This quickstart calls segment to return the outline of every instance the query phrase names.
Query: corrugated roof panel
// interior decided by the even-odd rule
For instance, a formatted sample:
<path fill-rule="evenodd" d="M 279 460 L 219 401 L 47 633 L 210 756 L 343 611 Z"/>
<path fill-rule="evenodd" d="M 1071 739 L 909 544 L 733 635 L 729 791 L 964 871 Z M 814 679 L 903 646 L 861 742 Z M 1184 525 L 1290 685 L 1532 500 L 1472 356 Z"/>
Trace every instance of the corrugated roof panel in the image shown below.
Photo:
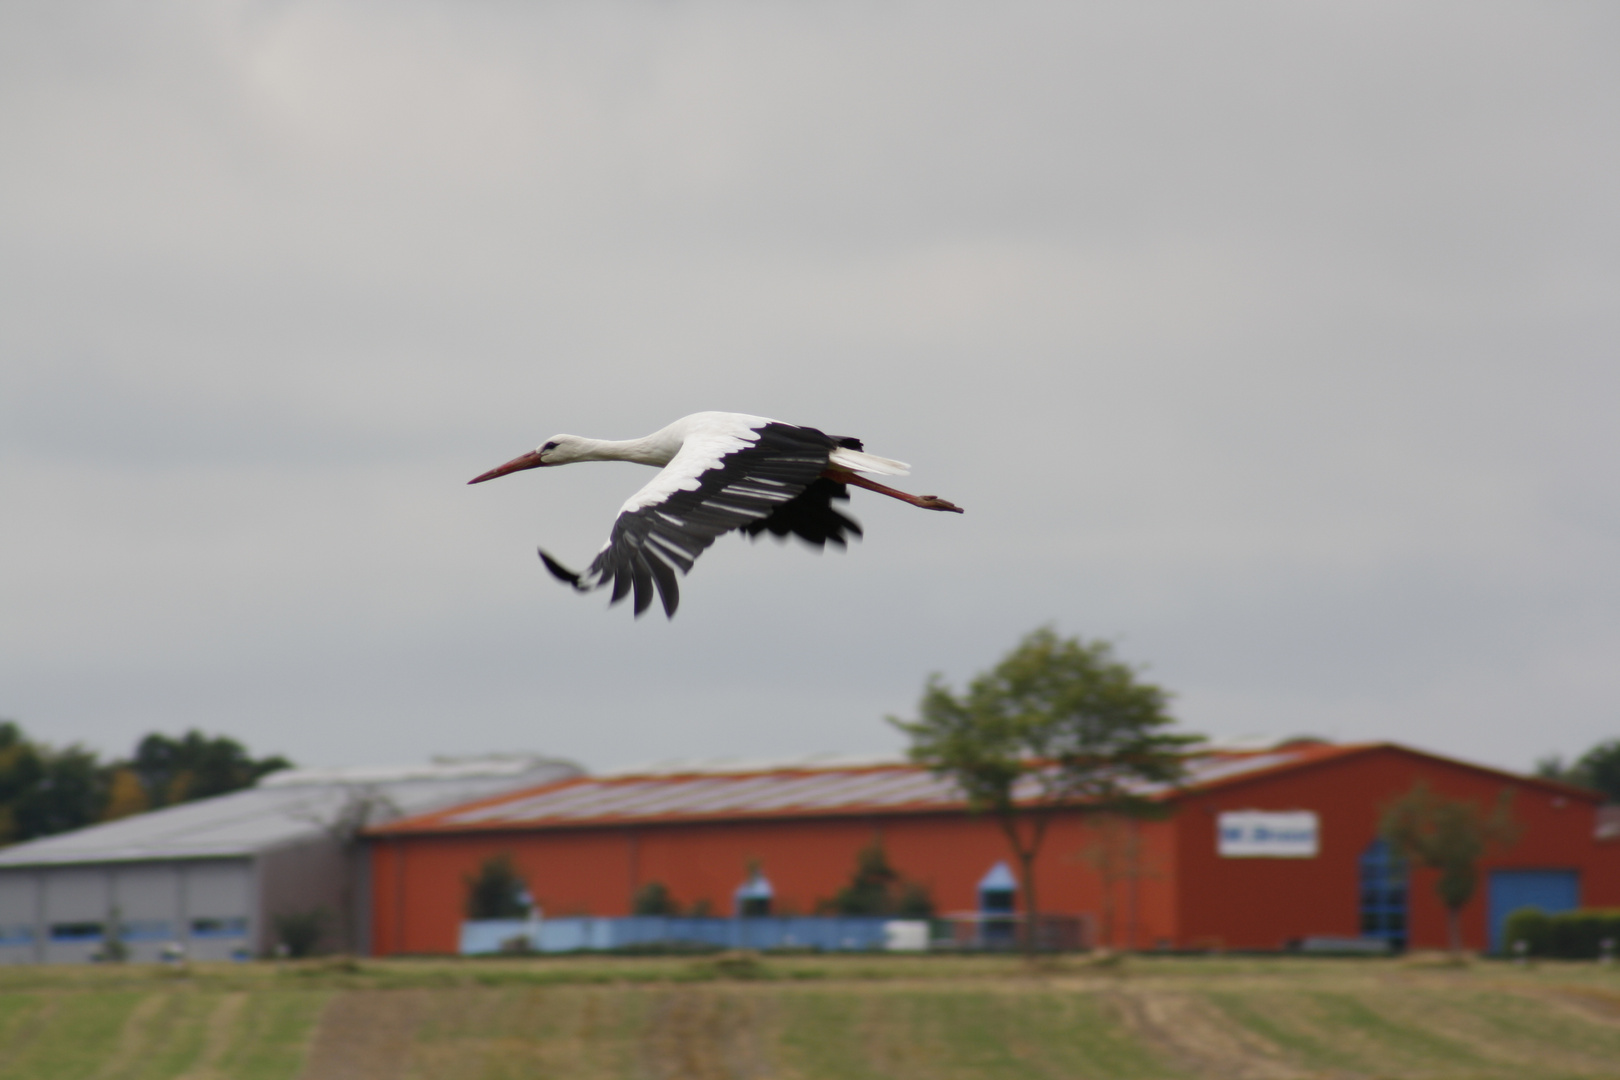
<path fill-rule="evenodd" d="M 912 767 L 759 775 L 689 776 L 580 782 L 445 814 L 441 821 L 445 826 L 502 825 L 548 821 L 645 818 L 780 812 L 790 810 L 831 810 L 894 806 L 914 803 L 947 805 L 961 802 L 948 783 Z"/>
<path fill-rule="evenodd" d="M 456 823 L 489 822 L 509 822 L 596 817 L 644 816 L 661 812 L 665 803 L 681 794 L 682 783 L 660 780 L 613 782 L 590 781 L 562 788 L 545 791 L 514 801 L 454 813 L 446 819 Z M 696 782 L 698 789 L 711 788 L 725 782 L 716 778 Z M 689 791 L 688 796 L 698 793 Z"/>
<path fill-rule="evenodd" d="M 463 810 L 451 811 L 447 820 L 466 823 L 508 820 L 523 820 L 536 816 L 545 816 L 548 808 L 566 808 L 579 804 L 588 804 L 599 798 L 599 786 L 593 781 L 514 797 L 491 805 L 478 806 Z"/>
<path fill-rule="evenodd" d="M 874 777 L 872 786 L 861 795 L 861 803 L 873 806 L 893 806 L 917 803 L 928 804 L 953 805 L 965 803 L 965 799 L 952 782 L 920 770 Z"/>
<path fill-rule="evenodd" d="M 800 766 L 753 773 L 739 772 L 731 762 L 716 772 L 660 770 L 646 776 L 623 775 L 577 780 L 399 823 L 398 831 L 465 829 L 712 818 L 854 813 L 878 810 L 936 811 L 960 808 L 965 800 L 953 783 L 917 766 L 906 764 L 848 765 L 811 768 Z M 1268 752 L 1235 752 L 1209 756 L 1192 761 L 1186 786 L 1192 788 L 1347 752 L 1354 748 L 1304 744 Z M 1175 790 L 1163 783 L 1132 786 L 1140 795 L 1162 796 Z M 1018 798 L 1038 797 L 1039 781 L 1029 777 L 1018 787 Z"/>
<path fill-rule="evenodd" d="M 815 775 L 794 777 L 773 790 L 763 792 L 757 801 L 759 809 L 769 811 L 792 809 L 810 809 L 860 804 L 869 795 L 880 788 L 882 780 L 869 774 L 841 773 L 821 776 Z"/>
<path fill-rule="evenodd" d="M 1229 757 L 1206 758 L 1195 762 L 1191 770 L 1190 783 L 1206 783 L 1285 764 L 1299 759 L 1303 755 L 1298 752 L 1273 752 L 1268 753 Z"/>
<path fill-rule="evenodd" d="M 497 815 L 499 820 L 523 821 L 539 818 L 590 816 L 601 812 L 609 806 L 607 800 L 624 797 L 628 792 L 614 792 L 594 783 L 588 782 L 565 790 L 546 793 L 510 806 L 508 811 Z"/>
<path fill-rule="evenodd" d="M 748 795 L 758 792 L 772 782 L 771 777 L 748 777 L 739 779 L 721 779 L 690 782 L 670 781 L 661 786 L 661 790 L 649 790 L 644 797 L 614 806 L 615 813 L 648 816 L 674 813 L 701 814 L 753 809 Z"/>
<path fill-rule="evenodd" d="M 546 821 L 642 818 L 776 812 L 794 809 L 823 810 L 902 805 L 915 802 L 940 803 L 956 802 L 947 783 L 915 768 L 899 767 L 885 769 L 784 774 L 662 777 L 636 780 L 586 781 L 446 814 L 442 823 L 451 826 L 528 823 Z"/>
<path fill-rule="evenodd" d="M 687 777 L 694 775 L 757 774 L 806 772 L 843 771 L 912 764 L 907 756 L 898 754 L 864 755 L 818 753 L 781 758 L 716 758 L 663 760 L 604 770 L 594 775 L 604 778 Z"/>
<path fill-rule="evenodd" d="M 578 772 L 573 766 L 548 763 L 523 774 L 500 768 L 482 775 L 471 769 L 446 770 L 436 775 L 417 774 L 390 782 L 266 784 L 221 796 L 173 806 L 19 844 L 0 851 L 0 866 L 51 865 L 148 859 L 242 856 L 317 836 L 356 798 L 373 798 L 372 816 L 376 821 L 417 814 L 522 787 L 528 788 Z"/>

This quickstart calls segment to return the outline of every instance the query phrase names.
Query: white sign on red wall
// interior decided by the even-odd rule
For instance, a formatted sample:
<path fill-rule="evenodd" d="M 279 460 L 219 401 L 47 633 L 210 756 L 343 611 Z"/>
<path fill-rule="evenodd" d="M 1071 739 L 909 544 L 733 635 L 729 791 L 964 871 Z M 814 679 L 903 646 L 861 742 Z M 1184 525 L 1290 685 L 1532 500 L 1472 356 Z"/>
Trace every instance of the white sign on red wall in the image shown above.
<path fill-rule="evenodd" d="M 1218 853 L 1221 857 L 1276 858 L 1315 858 L 1319 851 L 1319 825 L 1317 813 L 1310 811 L 1293 811 L 1281 812 L 1249 810 L 1221 812 L 1218 816 Z"/>

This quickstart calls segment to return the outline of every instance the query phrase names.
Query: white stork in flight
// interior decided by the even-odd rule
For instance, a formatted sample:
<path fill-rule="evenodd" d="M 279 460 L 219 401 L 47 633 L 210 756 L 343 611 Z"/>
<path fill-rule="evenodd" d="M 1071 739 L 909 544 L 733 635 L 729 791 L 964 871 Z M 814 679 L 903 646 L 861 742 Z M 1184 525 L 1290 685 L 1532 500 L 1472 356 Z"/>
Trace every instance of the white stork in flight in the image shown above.
<path fill-rule="evenodd" d="M 622 506 L 608 540 L 583 575 L 567 569 L 541 549 L 540 557 L 552 575 L 583 593 L 613 583 L 612 604 L 634 591 L 634 614 L 644 614 L 657 591 L 667 616 L 672 618 L 680 600 L 675 568 L 688 573 L 697 557 L 719 536 L 736 528 L 753 537 L 767 531 L 780 538 L 792 534 L 819 548 L 830 542 L 845 547 L 847 534 L 862 535 L 861 526 L 832 506 L 833 500 L 848 500 L 847 484 L 878 492 L 926 509 L 962 513 L 961 508 L 934 496 L 912 496 L 856 474 L 906 475 L 909 465 L 863 452 L 861 441 L 745 414 L 706 411 L 687 416 L 644 438 L 621 441 L 604 441 L 563 434 L 469 481 L 471 485 L 519 471 L 586 461 L 630 461 L 662 468 L 661 472 Z"/>

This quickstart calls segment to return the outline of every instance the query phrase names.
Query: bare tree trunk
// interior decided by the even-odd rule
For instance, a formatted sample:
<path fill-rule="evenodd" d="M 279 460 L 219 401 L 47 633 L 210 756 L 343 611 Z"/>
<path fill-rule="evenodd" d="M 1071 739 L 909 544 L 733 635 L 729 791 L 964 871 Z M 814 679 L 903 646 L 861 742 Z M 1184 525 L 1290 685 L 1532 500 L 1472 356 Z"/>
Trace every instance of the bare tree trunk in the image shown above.
<path fill-rule="evenodd" d="M 1034 868 L 1035 848 L 1018 852 L 1020 858 L 1023 893 L 1023 904 L 1025 917 L 1022 938 L 1023 951 L 1027 962 L 1034 963 L 1038 949 L 1038 927 L 1039 913 Z"/>
<path fill-rule="evenodd" d="M 1081 854 L 1095 871 L 1100 888 L 1099 914 L 1095 931 L 1087 943 L 1091 949 L 1112 949 L 1114 942 L 1115 883 L 1120 879 L 1117 846 L 1115 842 L 1115 822 L 1110 814 L 1093 816 L 1087 822 L 1088 832 L 1093 837 Z"/>
<path fill-rule="evenodd" d="M 1128 833 L 1126 841 L 1127 869 L 1127 877 L 1129 892 L 1128 924 L 1124 952 L 1134 952 L 1137 948 L 1137 941 L 1140 922 L 1140 842 L 1136 819 L 1130 818 L 1128 824 Z"/>
<path fill-rule="evenodd" d="M 1449 950 L 1453 956 L 1460 956 L 1463 950 L 1460 926 L 1460 908 L 1447 908 L 1447 917 Z"/>
<path fill-rule="evenodd" d="M 1100 920 L 1101 924 L 1097 942 L 1093 943 L 1093 948 L 1098 946 L 1107 950 L 1113 950 L 1115 943 L 1115 895 L 1118 876 L 1110 863 L 1106 863 L 1098 869 L 1101 888 Z"/>
<path fill-rule="evenodd" d="M 1019 831 L 1016 817 L 1007 814 L 1001 818 L 1001 826 L 1020 865 L 1021 877 L 1019 884 L 1024 917 L 1024 927 L 1020 940 L 1025 958 L 1030 964 L 1035 961 L 1038 943 L 1036 933 L 1039 912 L 1035 877 L 1035 860 L 1044 837 L 1048 820 L 1046 815 L 1033 814 L 1029 839 L 1025 842 Z"/>

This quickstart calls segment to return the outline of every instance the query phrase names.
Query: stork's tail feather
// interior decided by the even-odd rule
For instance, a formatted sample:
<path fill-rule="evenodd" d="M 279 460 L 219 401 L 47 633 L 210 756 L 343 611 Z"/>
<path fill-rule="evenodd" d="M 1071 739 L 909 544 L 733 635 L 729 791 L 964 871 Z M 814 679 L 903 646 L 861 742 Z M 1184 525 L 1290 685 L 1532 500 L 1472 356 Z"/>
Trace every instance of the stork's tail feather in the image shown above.
<path fill-rule="evenodd" d="M 829 456 L 829 464 L 858 472 L 876 473 L 880 475 L 899 476 L 909 475 L 910 469 L 909 464 L 841 446 L 833 449 Z"/>
<path fill-rule="evenodd" d="M 570 570 L 558 562 L 542 549 L 537 549 L 539 556 L 546 568 L 554 577 L 581 592 L 589 592 L 592 588 L 582 582 L 580 574 Z"/>

